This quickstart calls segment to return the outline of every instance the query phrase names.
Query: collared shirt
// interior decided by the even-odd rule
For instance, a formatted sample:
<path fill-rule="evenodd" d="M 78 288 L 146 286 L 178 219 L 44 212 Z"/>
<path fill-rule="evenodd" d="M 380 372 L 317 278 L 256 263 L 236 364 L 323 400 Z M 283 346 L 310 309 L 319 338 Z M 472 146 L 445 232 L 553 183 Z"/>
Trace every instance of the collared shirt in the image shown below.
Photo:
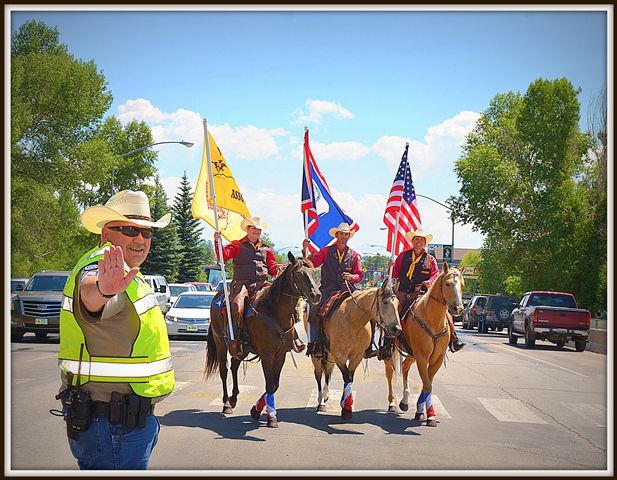
<path fill-rule="evenodd" d="M 225 262 L 236 257 L 240 253 L 241 245 L 242 243 L 247 242 L 254 247 L 258 249 L 261 245 L 261 241 L 256 245 L 249 242 L 248 235 L 239 240 L 235 240 L 226 246 L 223 246 L 223 258 Z M 276 261 L 273 251 L 267 246 L 266 261 L 268 272 L 271 276 L 275 276 L 278 272 Z M 215 251 L 217 259 L 219 259 L 219 252 L 215 241 Z"/>
<path fill-rule="evenodd" d="M 435 259 L 432 255 L 428 255 L 429 259 L 430 266 L 429 270 L 430 272 L 428 281 L 431 286 L 439 274 L 439 270 Z M 405 274 L 408 272 L 401 272 L 401 270 L 403 255 L 406 251 L 399 253 L 396 259 L 393 267 L 392 276 L 393 279 L 398 279 L 401 273 Z"/>
<path fill-rule="evenodd" d="M 352 274 L 351 283 L 358 283 L 362 280 L 363 276 L 360 255 L 356 252 L 350 248 L 353 257 Z M 337 248 L 333 245 L 324 248 L 313 254 L 312 262 L 315 267 L 319 267 L 323 264 L 327 257 L 330 248 Z M 339 254 L 339 259 L 342 253 L 337 250 L 337 254 Z"/>

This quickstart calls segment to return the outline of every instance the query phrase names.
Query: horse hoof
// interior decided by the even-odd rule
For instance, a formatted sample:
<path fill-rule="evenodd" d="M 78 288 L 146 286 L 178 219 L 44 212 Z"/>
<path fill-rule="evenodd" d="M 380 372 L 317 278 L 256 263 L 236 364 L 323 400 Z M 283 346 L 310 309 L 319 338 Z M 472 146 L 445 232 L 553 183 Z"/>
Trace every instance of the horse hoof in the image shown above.
<path fill-rule="evenodd" d="M 403 411 L 407 411 L 409 407 L 409 405 L 402 402 L 400 402 L 399 405 L 400 410 Z"/>
<path fill-rule="evenodd" d="M 276 417 L 268 415 L 267 418 L 267 427 L 274 428 L 278 428 L 278 422 Z"/>
<path fill-rule="evenodd" d="M 325 412 L 326 410 L 326 405 L 322 404 L 321 404 L 317 406 L 317 412 Z"/>
<path fill-rule="evenodd" d="M 423 416 L 423 414 L 421 413 L 416 413 L 414 419 L 415 420 L 422 420 Z"/>
<path fill-rule="evenodd" d="M 352 410 L 342 409 L 341 413 L 341 417 L 345 420 L 351 420 L 352 418 Z"/>
<path fill-rule="evenodd" d="M 395 406 L 394 405 L 390 405 L 388 409 L 388 412 L 391 413 L 396 413 L 397 411 Z"/>
<path fill-rule="evenodd" d="M 230 406 L 233 408 L 235 408 L 237 404 L 237 398 L 235 399 L 230 398 L 229 401 Z"/>
<path fill-rule="evenodd" d="M 226 406 L 223 407 L 222 413 L 225 414 L 232 414 L 233 412 L 233 411 L 232 407 L 226 405 Z"/>
<path fill-rule="evenodd" d="M 437 421 L 434 419 L 429 419 L 431 420 L 427 420 L 427 424 L 426 425 L 430 427 L 437 427 Z"/>
<path fill-rule="evenodd" d="M 250 414 L 253 419 L 258 420 L 260 417 L 261 411 L 260 413 L 254 405 L 251 409 Z"/>

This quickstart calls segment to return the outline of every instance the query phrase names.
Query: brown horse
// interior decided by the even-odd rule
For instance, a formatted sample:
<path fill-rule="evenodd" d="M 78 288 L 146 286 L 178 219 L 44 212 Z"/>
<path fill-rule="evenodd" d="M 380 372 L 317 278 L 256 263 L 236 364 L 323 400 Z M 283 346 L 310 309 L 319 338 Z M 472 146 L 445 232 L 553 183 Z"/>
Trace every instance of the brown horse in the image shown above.
<path fill-rule="evenodd" d="M 251 410 L 251 416 L 255 419 L 259 419 L 262 410 L 267 404 L 267 426 L 278 427 L 274 398 L 274 394 L 278 389 L 280 376 L 287 352 L 291 350 L 295 333 L 293 315 L 300 297 L 304 297 L 312 304 L 318 304 L 321 297 L 314 275 L 314 269 L 309 261 L 303 258 L 295 258 L 290 252 L 288 256 L 290 263 L 271 285 L 266 286 L 257 292 L 245 316 L 245 322 L 251 343 L 261 362 L 266 384 L 265 392 Z M 228 397 L 227 384 L 227 351 L 226 347 L 227 327 L 227 319 L 216 307 L 211 307 L 211 318 L 207 341 L 207 357 L 205 375 L 209 378 L 218 368 L 223 388 L 223 413 L 231 414 L 237 402 L 239 391 L 237 371 L 241 361 L 248 355 L 247 351 L 241 359 L 231 358 L 231 369 L 233 382 L 232 395 Z"/>
<path fill-rule="evenodd" d="M 444 261 L 443 270 L 426 293 L 421 296 L 403 316 L 403 337 L 412 350 L 413 356 L 407 356 L 403 362 L 402 371 L 404 393 L 399 406 L 402 411 L 408 411 L 409 390 L 408 375 L 411 366 L 416 362 L 419 375 L 422 381 L 422 390 L 418 398 L 415 419 L 420 421 L 426 408 L 427 425 L 433 427 L 437 426 L 434 409 L 432 402 L 432 383 L 435 375 L 441 366 L 449 343 L 450 333 L 446 314 L 449 309 L 458 315 L 463 311 L 462 294 L 464 283 L 462 273 L 464 269 L 449 268 Z M 384 364 L 389 390 L 388 398 L 389 404 L 389 411 L 395 411 L 395 398 L 393 393 L 392 380 L 394 369 L 392 360 L 386 360 Z M 396 346 L 401 347 L 399 339 Z"/>
<path fill-rule="evenodd" d="M 314 373 L 318 388 L 318 402 L 317 411 L 324 411 L 329 394 L 329 384 L 334 363 L 337 365 L 343 376 L 344 388 L 340 404 L 342 409 L 341 416 L 347 420 L 352 418 L 353 393 L 352 388 L 354 373 L 360 363 L 371 340 L 371 332 L 370 319 L 375 320 L 388 336 L 395 337 L 400 334 L 401 330 L 398 312 L 398 301 L 386 279 L 381 286 L 354 292 L 341 303 L 324 326 L 324 331 L 329 342 L 323 358 L 312 358 Z M 325 376 L 325 385 L 323 391 L 321 380 Z M 305 315 L 305 329 L 307 320 Z"/>

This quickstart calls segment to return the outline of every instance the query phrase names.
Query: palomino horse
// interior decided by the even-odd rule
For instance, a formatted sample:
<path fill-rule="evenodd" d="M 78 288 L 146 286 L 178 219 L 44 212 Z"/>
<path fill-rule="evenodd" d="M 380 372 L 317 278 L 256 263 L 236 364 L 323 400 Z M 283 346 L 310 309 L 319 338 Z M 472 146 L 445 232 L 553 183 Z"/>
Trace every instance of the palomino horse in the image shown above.
<path fill-rule="evenodd" d="M 330 319 L 325 323 L 324 330 L 329 343 L 323 358 L 312 358 L 314 373 L 318 388 L 318 402 L 317 411 L 324 411 L 329 394 L 329 386 L 333 365 L 337 365 L 343 376 L 344 388 L 340 404 L 342 409 L 341 416 L 347 420 L 352 419 L 352 410 L 353 398 L 352 385 L 355 370 L 362 360 L 365 352 L 371 340 L 371 331 L 370 320 L 374 319 L 390 337 L 396 337 L 401 331 L 398 310 L 398 301 L 386 279 L 380 288 L 375 287 L 360 291 L 353 292 L 351 296 L 345 299 L 333 313 Z M 325 386 L 322 391 L 321 377 L 325 376 Z"/>
<path fill-rule="evenodd" d="M 251 410 L 251 416 L 255 419 L 259 419 L 262 410 L 267 405 L 267 426 L 278 427 L 277 423 L 274 395 L 278 388 L 281 371 L 288 351 L 292 349 L 293 335 L 295 334 L 293 317 L 299 298 L 304 297 L 312 304 L 318 304 L 321 297 L 314 275 L 312 264 L 304 258 L 296 258 L 289 252 L 288 257 L 290 262 L 283 272 L 269 285 L 257 292 L 249 310 L 245 316 L 245 321 L 251 342 L 256 353 L 260 357 L 266 385 L 265 392 Z M 232 395 L 228 397 L 227 384 L 227 350 L 225 344 L 227 333 L 227 319 L 217 308 L 211 308 L 211 318 L 207 341 L 206 377 L 210 377 L 218 368 L 223 386 L 223 413 L 233 413 L 239 391 L 237 371 L 241 361 L 247 356 L 247 351 L 241 359 L 231 358 L 231 369 L 233 382 Z"/>
<path fill-rule="evenodd" d="M 448 309 L 459 315 L 463 311 L 462 294 L 464 283 L 462 273 L 465 269 L 448 268 L 447 262 L 444 262 L 443 270 L 426 293 L 421 296 L 403 316 L 403 337 L 412 350 L 413 357 L 409 356 L 403 361 L 402 372 L 404 393 L 399 406 L 402 411 L 408 411 L 409 392 L 408 374 L 411 366 L 416 362 L 419 375 L 422 381 L 422 390 L 418 398 L 415 420 L 421 420 L 426 408 L 427 425 L 433 427 L 437 426 L 434 409 L 432 402 L 432 383 L 435 375 L 441 366 L 449 343 L 450 333 L 446 315 Z M 386 360 L 384 364 L 389 390 L 388 398 L 389 404 L 389 411 L 395 411 L 395 403 L 392 384 L 394 370 L 392 360 Z M 401 341 L 396 341 L 399 346 Z"/>

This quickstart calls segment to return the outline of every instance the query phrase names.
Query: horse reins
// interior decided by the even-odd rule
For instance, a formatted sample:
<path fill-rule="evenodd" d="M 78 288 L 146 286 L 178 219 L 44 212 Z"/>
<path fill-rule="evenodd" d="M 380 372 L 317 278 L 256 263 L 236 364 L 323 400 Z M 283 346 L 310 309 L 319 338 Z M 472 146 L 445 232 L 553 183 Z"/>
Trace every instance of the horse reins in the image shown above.
<path fill-rule="evenodd" d="M 379 292 L 378 292 L 371 306 L 371 312 L 367 312 L 364 308 L 359 305 L 352 292 L 349 286 L 349 282 L 345 279 L 345 285 L 350 295 L 356 306 L 368 316 L 370 320 L 373 320 L 372 310 L 378 300 Z M 379 313 L 379 307 L 377 304 L 377 318 L 375 320 L 379 327 L 385 330 L 386 326 L 381 319 Z"/>
<path fill-rule="evenodd" d="M 416 322 L 432 339 L 434 344 L 436 344 L 437 340 L 441 337 L 447 333 L 448 329 L 447 320 L 445 323 L 443 330 L 437 334 L 433 334 L 433 333 L 423 320 L 418 317 L 413 311 L 412 307 L 415 302 L 413 302 L 405 313 L 404 317 L 410 312 Z M 431 294 L 429 298 L 443 305 L 448 306 L 443 293 L 443 282 L 447 275 L 440 279 L 440 291 L 442 296 L 442 300 L 435 297 Z"/>

